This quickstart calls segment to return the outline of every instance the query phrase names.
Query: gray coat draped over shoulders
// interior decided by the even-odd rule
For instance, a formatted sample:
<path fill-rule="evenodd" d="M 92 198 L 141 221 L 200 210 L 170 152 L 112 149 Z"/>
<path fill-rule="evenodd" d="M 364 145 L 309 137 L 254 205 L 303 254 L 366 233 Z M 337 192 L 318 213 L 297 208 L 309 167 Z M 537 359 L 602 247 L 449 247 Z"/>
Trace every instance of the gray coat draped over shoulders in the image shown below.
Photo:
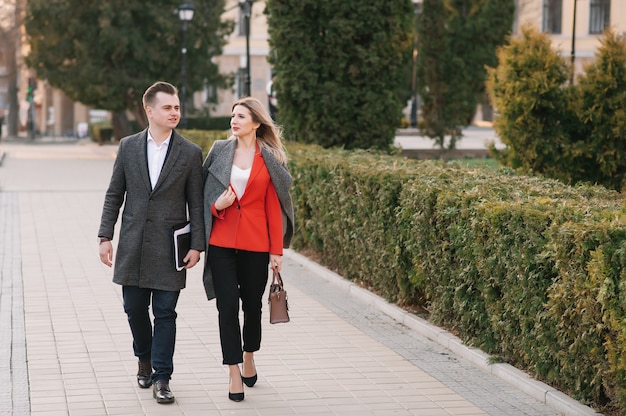
<path fill-rule="evenodd" d="M 203 164 L 204 186 L 204 219 L 206 241 L 204 274 L 203 279 L 206 295 L 209 300 L 215 298 L 212 275 L 208 262 L 208 242 L 212 228 L 213 218 L 211 207 L 216 200 L 229 187 L 232 166 L 237 142 L 235 138 L 224 140 L 219 140 L 215 142 Z M 292 182 L 292 178 L 286 166 L 277 161 L 275 157 L 267 150 L 261 147 L 261 153 L 273 184 L 276 190 L 282 211 L 283 222 L 283 248 L 289 248 L 294 228 L 294 216 L 293 205 L 289 189 Z"/>
<path fill-rule="evenodd" d="M 186 283 L 186 270 L 176 271 L 174 260 L 172 227 L 189 219 L 191 227 L 191 248 L 201 251 L 205 249 L 205 238 L 203 222 L 202 167 L 202 149 L 173 131 L 168 154 L 155 187 L 151 188 L 147 159 L 147 129 L 121 140 L 114 165 L 109 187 L 106 193 L 98 236 L 113 239 L 120 208 L 124 205 L 119 240 L 114 259 L 114 282 L 123 285 L 173 291 L 183 289 Z"/>

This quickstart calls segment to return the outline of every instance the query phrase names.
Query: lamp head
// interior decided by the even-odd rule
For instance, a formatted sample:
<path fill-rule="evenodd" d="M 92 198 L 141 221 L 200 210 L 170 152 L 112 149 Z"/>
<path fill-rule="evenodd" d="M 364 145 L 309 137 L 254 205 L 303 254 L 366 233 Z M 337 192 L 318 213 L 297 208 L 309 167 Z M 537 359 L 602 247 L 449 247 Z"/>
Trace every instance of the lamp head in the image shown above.
<path fill-rule="evenodd" d="M 194 8 L 193 4 L 188 2 L 189 3 L 184 3 L 179 6 L 178 11 L 179 19 L 184 22 L 192 21 L 194 13 Z"/>

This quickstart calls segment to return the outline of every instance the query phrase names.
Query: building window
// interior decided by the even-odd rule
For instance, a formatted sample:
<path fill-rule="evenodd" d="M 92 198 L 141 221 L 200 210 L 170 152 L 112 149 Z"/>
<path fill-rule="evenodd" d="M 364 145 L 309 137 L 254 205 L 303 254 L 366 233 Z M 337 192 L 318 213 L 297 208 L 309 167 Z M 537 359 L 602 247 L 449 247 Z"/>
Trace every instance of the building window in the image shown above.
<path fill-rule="evenodd" d="M 603 33 L 606 28 L 610 25 L 610 0 L 590 0 L 590 10 L 589 33 L 592 34 L 599 34 Z"/>
<path fill-rule="evenodd" d="M 543 21 L 542 28 L 543 32 L 555 34 L 562 34 L 562 0 L 543 0 Z"/>
<path fill-rule="evenodd" d="M 214 85 L 209 83 L 207 79 L 203 80 L 202 101 L 205 104 L 212 104 L 217 102 L 218 88 Z"/>

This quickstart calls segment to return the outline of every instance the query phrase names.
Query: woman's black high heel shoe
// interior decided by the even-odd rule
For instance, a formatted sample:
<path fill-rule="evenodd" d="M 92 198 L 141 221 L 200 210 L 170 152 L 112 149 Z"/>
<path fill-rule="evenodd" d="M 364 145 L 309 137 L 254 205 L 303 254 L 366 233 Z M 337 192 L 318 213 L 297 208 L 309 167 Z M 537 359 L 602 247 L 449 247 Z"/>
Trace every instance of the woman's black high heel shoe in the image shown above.
<path fill-rule="evenodd" d="M 228 396 L 230 400 L 237 402 L 243 401 L 244 399 L 244 393 L 243 391 L 239 393 L 234 393 L 230 392 L 230 386 Z"/>
<path fill-rule="evenodd" d="M 237 402 L 243 401 L 244 399 L 244 392 L 238 393 L 232 393 L 230 391 L 228 396 L 230 400 Z"/>
<path fill-rule="evenodd" d="M 257 381 L 257 374 L 253 375 L 255 376 L 250 377 L 246 377 L 242 376 L 242 380 L 245 385 L 249 387 L 253 387 Z"/>
<path fill-rule="evenodd" d="M 254 364 L 254 360 L 252 360 L 252 363 L 254 367 L 255 372 L 254 376 L 250 377 L 244 377 L 242 374 L 242 377 L 241 377 L 244 384 L 249 387 L 253 387 L 257 381 L 257 379 L 256 368 Z"/>

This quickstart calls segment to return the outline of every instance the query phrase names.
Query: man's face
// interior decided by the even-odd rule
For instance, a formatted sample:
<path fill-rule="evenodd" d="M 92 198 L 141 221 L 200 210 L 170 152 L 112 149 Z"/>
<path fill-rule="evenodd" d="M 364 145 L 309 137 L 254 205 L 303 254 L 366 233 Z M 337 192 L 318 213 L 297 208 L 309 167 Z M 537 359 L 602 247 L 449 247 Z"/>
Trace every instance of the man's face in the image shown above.
<path fill-rule="evenodd" d="M 180 120 L 180 102 L 177 95 L 172 95 L 162 92 L 158 92 L 152 105 L 146 106 L 146 113 L 151 125 L 166 129 L 174 129 L 178 124 Z"/>

